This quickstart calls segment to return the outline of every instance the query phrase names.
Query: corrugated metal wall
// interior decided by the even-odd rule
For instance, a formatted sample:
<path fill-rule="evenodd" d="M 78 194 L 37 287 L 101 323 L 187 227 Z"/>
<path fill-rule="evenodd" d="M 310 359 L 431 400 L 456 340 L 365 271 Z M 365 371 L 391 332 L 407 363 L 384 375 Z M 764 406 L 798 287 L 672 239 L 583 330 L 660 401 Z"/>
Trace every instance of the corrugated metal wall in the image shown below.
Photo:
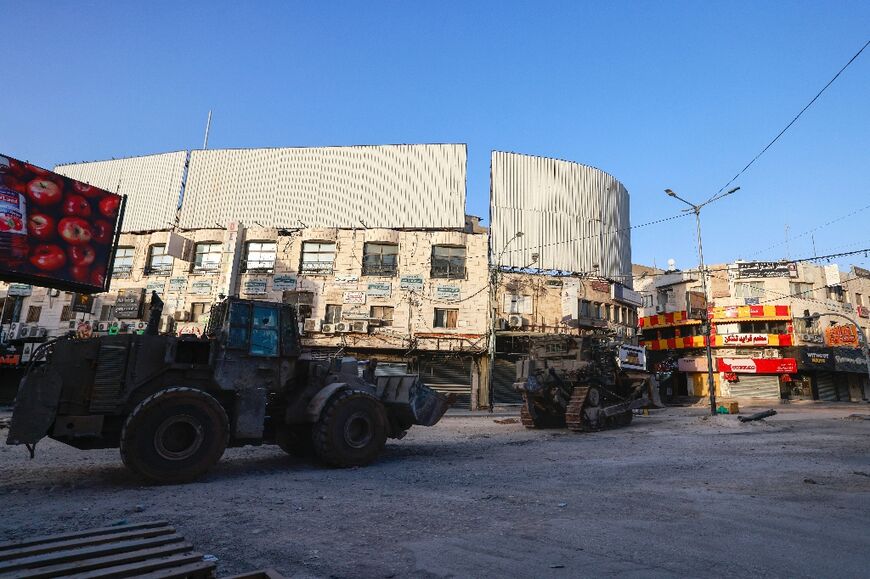
<path fill-rule="evenodd" d="M 192 150 L 180 222 L 182 228 L 209 227 L 232 220 L 277 227 L 348 227 L 392 228 L 403 227 L 464 227 L 466 176 L 466 145 L 462 144 L 429 144 L 425 145 L 403 145 L 220 150 Z"/>
<path fill-rule="evenodd" d="M 168 229 L 175 220 L 187 156 L 187 151 L 169 153 L 120 159 L 63 165 L 54 168 L 55 172 L 101 188 L 108 191 L 128 195 L 128 200 L 122 232 Z"/>
<path fill-rule="evenodd" d="M 493 260 L 498 260 L 499 265 L 594 273 L 630 284 L 631 266 L 629 196 L 625 187 L 611 175 L 589 166 L 555 159 L 493 151 L 491 162 L 491 241 Z M 523 237 L 510 241 L 517 231 L 523 232 Z M 536 252 L 539 256 L 536 262 L 532 258 Z"/>

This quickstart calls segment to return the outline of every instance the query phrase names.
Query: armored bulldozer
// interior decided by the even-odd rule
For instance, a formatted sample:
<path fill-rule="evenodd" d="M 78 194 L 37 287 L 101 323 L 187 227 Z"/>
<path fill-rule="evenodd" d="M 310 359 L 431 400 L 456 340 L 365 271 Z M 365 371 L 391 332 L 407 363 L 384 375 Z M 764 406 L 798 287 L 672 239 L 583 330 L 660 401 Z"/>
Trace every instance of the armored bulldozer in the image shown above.
<path fill-rule="evenodd" d="M 416 375 L 378 376 L 373 361 L 360 372 L 357 360 L 347 357 L 316 358 L 301 350 L 295 310 L 287 304 L 229 298 L 214 305 L 202 337 L 158 335 L 157 330 L 162 303 L 153 293 L 151 317 L 144 333 L 77 339 L 68 336 L 45 343 L 34 355 L 34 360 L 20 384 L 7 441 L 10 445 L 26 444 L 32 455 L 36 443 L 46 436 L 80 449 L 119 448 L 124 464 L 145 479 L 161 483 L 188 482 L 203 474 L 219 460 L 227 446 L 276 444 L 290 454 L 312 455 L 329 465 L 342 467 L 366 465 L 376 459 L 388 438 L 402 438 L 412 425 L 434 426 L 447 409 L 451 401 L 427 387 Z"/>
<path fill-rule="evenodd" d="M 622 344 L 607 336 L 578 336 L 558 335 L 538 338 L 531 341 L 528 357 L 518 361 L 518 381 L 514 385 L 515 390 L 523 394 L 521 421 L 528 428 L 566 428 L 586 432 L 631 424 L 634 409 L 646 405 L 645 397 L 649 376 L 645 369 L 645 348 Z"/>

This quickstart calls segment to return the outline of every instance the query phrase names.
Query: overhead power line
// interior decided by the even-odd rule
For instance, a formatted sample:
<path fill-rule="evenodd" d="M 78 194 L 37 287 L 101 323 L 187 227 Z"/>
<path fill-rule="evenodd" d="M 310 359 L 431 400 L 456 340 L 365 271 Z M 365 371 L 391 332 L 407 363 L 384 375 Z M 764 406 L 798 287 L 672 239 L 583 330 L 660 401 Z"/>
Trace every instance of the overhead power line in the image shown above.
<path fill-rule="evenodd" d="M 803 114 L 809 107 L 813 105 L 816 101 L 836 80 L 861 54 L 870 44 L 869 39 L 834 76 L 812 99 L 777 135 L 774 139 L 767 144 L 762 150 L 719 190 L 716 194 L 717 195 L 723 191 L 745 172 L 772 146 L 776 143 Z"/>

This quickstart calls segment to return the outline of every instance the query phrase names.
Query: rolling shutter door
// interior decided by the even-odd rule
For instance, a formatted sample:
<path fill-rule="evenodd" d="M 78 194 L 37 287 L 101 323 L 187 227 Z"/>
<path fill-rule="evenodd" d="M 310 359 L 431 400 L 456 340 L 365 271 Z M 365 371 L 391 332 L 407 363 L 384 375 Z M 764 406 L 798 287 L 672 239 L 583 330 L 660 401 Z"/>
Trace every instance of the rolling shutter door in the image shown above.
<path fill-rule="evenodd" d="M 828 401 L 837 401 L 836 374 L 829 372 L 818 372 L 816 375 L 816 382 L 819 398 L 819 400 Z"/>
<path fill-rule="evenodd" d="M 780 398 L 779 376 L 773 375 L 739 374 L 737 382 L 731 384 L 731 396 L 736 397 L 778 399 Z"/>
<path fill-rule="evenodd" d="M 452 393 L 457 395 L 456 407 L 471 406 L 472 358 L 432 358 L 419 359 L 420 376 L 424 383 L 437 391 L 448 394 Z"/>
<path fill-rule="evenodd" d="M 493 374 L 493 399 L 495 403 L 522 403 L 522 395 L 513 389 L 513 385 L 516 381 L 517 372 L 516 363 L 513 359 L 496 359 Z"/>

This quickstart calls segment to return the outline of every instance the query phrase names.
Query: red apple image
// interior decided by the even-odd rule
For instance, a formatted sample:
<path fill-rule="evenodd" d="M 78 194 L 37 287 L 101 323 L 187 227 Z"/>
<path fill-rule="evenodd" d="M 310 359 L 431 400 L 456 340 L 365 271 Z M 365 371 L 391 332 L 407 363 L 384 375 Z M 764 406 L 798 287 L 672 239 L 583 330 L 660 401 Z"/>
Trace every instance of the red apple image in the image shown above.
<path fill-rule="evenodd" d="M 19 193 L 26 194 L 27 190 L 26 184 L 16 177 L 12 175 L 4 175 L 2 181 L 5 186 Z"/>
<path fill-rule="evenodd" d="M 56 231 L 56 223 L 54 218 L 48 215 L 40 213 L 32 213 L 28 219 L 28 233 L 30 237 L 43 241 L 51 240 L 54 236 Z"/>
<path fill-rule="evenodd" d="M 100 287 L 104 287 L 105 283 L 105 269 L 95 269 L 91 274 L 91 280 L 92 285 Z"/>
<path fill-rule="evenodd" d="M 61 237 L 70 245 L 86 245 L 91 241 L 93 234 L 90 223 L 83 219 L 78 217 L 65 217 L 59 221 L 57 229 Z"/>
<path fill-rule="evenodd" d="M 99 219 L 92 222 L 93 236 L 93 241 L 102 244 L 106 244 L 111 242 L 112 229 L 113 225 L 110 222 L 103 219 Z"/>
<path fill-rule="evenodd" d="M 13 217 L 0 217 L 0 232 L 10 231 L 15 229 L 15 223 Z"/>
<path fill-rule="evenodd" d="M 120 203 L 120 197 L 110 194 L 102 198 L 99 202 L 99 209 L 102 214 L 107 217 L 113 218 L 116 216 Z"/>
<path fill-rule="evenodd" d="M 63 203 L 62 210 L 64 214 L 72 216 L 86 217 L 90 217 L 91 213 L 91 206 L 85 197 L 73 194 L 67 196 Z"/>
<path fill-rule="evenodd" d="M 40 244 L 33 249 L 30 255 L 30 262 L 37 269 L 45 271 L 55 271 L 63 267 L 66 262 L 66 257 L 63 251 L 59 246 L 52 244 Z"/>
<path fill-rule="evenodd" d="M 31 200 L 36 204 L 42 206 L 47 206 L 52 205 L 60 201 L 62 197 L 61 188 L 52 180 L 38 178 L 30 181 L 27 185 L 26 193 Z"/>
<path fill-rule="evenodd" d="M 91 198 L 97 197 L 102 194 L 102 190 L 96 187 L 77 181 L 73 181 L 73 188 L 75 192 L 86 197 Z"/>
<path fill-rule="evenodd" d="M 24 170 L 32 173 L 39 176 L 48 176 L 51 172 L 47 170 L 25 162 L 24 166 Z"/>
<path fill-rule="evenodd" d="M 69 247 L 67 250 L 67 254 L 69 258 L 69 262 L 74 266 L 89 266 L 95 261 L 96 253 L 93 247 L 89 245 L 75 245 Z"/>
<path fill-rule="evenodd" d="M 76 281 L 82 283 L 86 284 L 90 283 L 91 274 L 89 266 L 85 265 L 74 265 L 69 268 L 71 277 Z"/>
<path fill-rule="evenodd" d="M 25 174 L 24 164 L 17 160 L 6 157 L 0 157 L 0 173 L 21 177 Z"/>

